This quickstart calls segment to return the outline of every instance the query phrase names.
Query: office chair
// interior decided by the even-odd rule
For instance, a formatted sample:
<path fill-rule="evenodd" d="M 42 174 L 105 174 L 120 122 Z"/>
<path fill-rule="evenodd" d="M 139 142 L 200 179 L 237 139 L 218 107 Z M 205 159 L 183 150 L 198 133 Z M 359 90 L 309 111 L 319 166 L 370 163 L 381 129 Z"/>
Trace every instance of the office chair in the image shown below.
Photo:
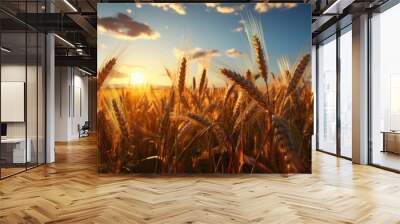
<path fill-rule="evenodd" d="M 90 126 L 89 121 L 85 121 L 84 125 L 81 127 L 80 128 L 78 124 L 79 134 L 79 138 L 81 137 L 85 137 L 89 136 L 89 134 Z"/>

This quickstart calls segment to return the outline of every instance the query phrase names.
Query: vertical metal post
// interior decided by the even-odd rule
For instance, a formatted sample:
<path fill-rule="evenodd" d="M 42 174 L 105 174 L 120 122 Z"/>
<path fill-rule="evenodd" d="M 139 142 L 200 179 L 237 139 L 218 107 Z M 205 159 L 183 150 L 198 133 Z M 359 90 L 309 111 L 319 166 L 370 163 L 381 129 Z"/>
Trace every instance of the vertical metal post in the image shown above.
<path fill-rule="evenodd" d="M 372 164 L 373 162 L 373 157 L 372 126 L 372 90 L 372 65 L 371 61 L 372 51 L 372 31 L 371 27 L 372 13 L 371 11 L 368 12 L 367 29 L 367 44 L 368 48 L 367 59 L 367 67 L 368 65 L 367 74 L 368 92 L 367 96 L 368 112 L 367 111 L 368 122 L 367 126 L 368 132 L 368 149 L 367 164 Z"/>
<path fill-rule="evenodd" d="M 25 170 L 27 170 L 27 161 L 28 157 L 27 152 L 28 144 L 27 139 L 28 129 L 27 124 L 28 126 L 27 111 L 27 91 L 28 71 L 28 27 L 26 23 L 25 24 L 25 78 L 24 99 L 25 97 L 24 104 L 24 111 L 25 131 Z M 27 3 L 28 5 L 27 0 L 25 2 L 25 21 L 27 21 Z"/>
<path fill-rule="evenodd" d="M 2 53 L 0 49 L 0 125 L 2 124 L 1 119 L 1 109 L 2 111 L 1 104 L 1 83 L 2 75 L 1 71 L 2 65 Z M 1 157 L 2 151 L 2 144 L 0 144 L 0 179 L 2 179 L 2 172 L 1 174 L 2 168 L 2 155 Z M 1 30 L 2 26 L 1 28 L 2 23 L 0 23 L 0 47 L 2 47 L 2 34 Z"/>
<path fill-rule="evenodd" d="M 341 87 L 340 89 L 341 81 L 341 65 L 340 60 L 341 62 L 340 55 L 340 40 L 341 32 L 339 28 L 337 28 L 336 35 L 336 152 L 337 156 L 341 157 L 341 106 L 340 108 L 341 99 L 340 94 L 341 96 Z"/>
<path fill-rule="evenodd" d="M 316 89 L 316 99 L 314 103 L 316 103 L 316 117 L 315 115 L 316 121 L 316 148 L 318 151 L 319 147 L 319 44 L 317 44 L 316 47 L 316 79 L 315 77 L 316 85 L 315 83 Z"/>

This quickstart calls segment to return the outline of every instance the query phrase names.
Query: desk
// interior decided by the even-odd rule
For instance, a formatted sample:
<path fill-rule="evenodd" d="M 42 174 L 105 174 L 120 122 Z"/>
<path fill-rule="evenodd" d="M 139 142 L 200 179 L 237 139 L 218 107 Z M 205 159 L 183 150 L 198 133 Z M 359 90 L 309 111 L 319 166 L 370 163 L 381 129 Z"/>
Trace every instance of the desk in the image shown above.
<path fill-rule="evenodd" d="M 8 163 L 12 163 L 17 164 L 22 163 L 31 162 L 31 143 L 32 145 L 31 139 L 28 138 L 26 142 L 28 143 L 26 149 L 26 153 L 25 150 L 25 138 L 8 138 L 4 139 L 1 139 L 1 148 L 2 152 L 1 153 L 2 159 L 3 159 Z"/>
<path fill-rule="evenodd" d="M 400 132 L 398 131 L 385 131 L 380 133 L 384 134 L 383 135 L 383 148 L 382 152 L 390 152 L 400 154 Z"/>

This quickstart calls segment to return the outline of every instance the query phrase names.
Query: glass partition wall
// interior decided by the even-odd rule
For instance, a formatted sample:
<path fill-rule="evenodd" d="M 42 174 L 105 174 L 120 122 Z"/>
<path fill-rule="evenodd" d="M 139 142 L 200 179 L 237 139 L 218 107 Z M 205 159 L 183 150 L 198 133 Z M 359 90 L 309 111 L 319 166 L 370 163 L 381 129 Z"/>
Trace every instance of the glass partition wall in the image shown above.
<path fill-rule="evenodd" d="M 400 171 L 400 102 L 399 98 L 400 94 L 400 61 L 399 57 L 400 47 L 400 34 L 398 31 L 398 23 L 400 20 L 400 3 L 378 14 L 374 14 L 371 19 L 371 63 L 370 86 L 370 140 L 372 144 L 370 144 L 370 162 L 374 165 L 393 170 Z"/>
<path fill-rule="evenodd" d="M 336 36 L 332 36 L 320 44 L 318 48 L 318 94 L 318 99 L 317 103 L 318 107 L 318 149 L 335 154 L 336 152 L 337 137 L 336 136 L 337 132 L 336 115 L 336 93 L 337 87 L 336 83 L 337 79 L 336 64 Z"/>
<path fill-rule="evenodd" d="M 351 146 L 352 140 L 352 88 L 352 42 L 351 25 L 350 25 L 318 44 L 317 51 L 317 82 L 316 94 L 317 126 L 317 150 L 349 159 L 352 157 L 352 150 Z"/>
<path fill-rule="evenodd" d="M 22 15 L 26 12 L 35 13 L 39 8 L 39 1 L 32 2 L 20 1 L 17 6 L 21 12 L 17 12 L 16 17 L 0 8 L 0 41 L 1 53 L 0 60 L 1 102 L 0 109 L 1 133 L 0 156 L 0 178 L 2 179 L 15 174 L 45 163 L 45 49 L 45 35 L 19 20 L 15 18 Z M 7 3 L 0 3 L 0 7 L 5 5 L 2 5 Z"/>

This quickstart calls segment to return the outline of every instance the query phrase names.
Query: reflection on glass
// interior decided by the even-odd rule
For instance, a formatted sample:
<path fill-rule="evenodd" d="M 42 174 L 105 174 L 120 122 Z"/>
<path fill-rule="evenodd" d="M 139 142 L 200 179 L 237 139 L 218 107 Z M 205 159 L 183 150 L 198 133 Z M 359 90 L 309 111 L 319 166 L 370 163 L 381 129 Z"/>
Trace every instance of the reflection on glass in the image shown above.
<path fill-rule="evenodd" d="M 30 162 L 31 156 L 30 146 L 26 141 L 26 133 L 25 104 L 26 78 L 26 33 L 2 33 L 1 38 L 1 44 L 3 48 L 10 49 L 7 51 L 2 51 L 1 72 L 1 122 L 5 131 L 3 131 L 1 143 L 1 156 L 2 166 L 1 175 L 4 177 L 26 170 L 26 162 Z"/>
<path fill-rule="evenodd" d="M 45 63 L 45 56 L 46 58 L 45 49 L 45 35 L 39 32 L 38 37 L 38 68 L 38 75 L 37 80 L 38 84 L 37 88 L 38 92 L 38 106 L 37 104 L 38 110 L 38 134 L 37 139 L 38 154 L 37 159 L 38 164 L 42 164 L 45 163 L 45 69 L 44 71 Z"/>
<path fill-rule="evenodd" d="M 27 64 L 27 100 L 26 98 L 27 104 L 27 138 L 28 148 L 31 152 L 30 155 L 30 159 L 27 164 L 27 168 L 33 167 L 37 165 L 37 151 L 38 147 L 37 140 L 37 104 L 37 83 L 38 69 L 37 65 L 38 59 L 37 45 L 38 37 L 36 32 L 27 32 L 27 54 L 28 52 L 27 59 L 28 59 Z"/>
<path fill-rule="evenodd" d="M 341 132 L 341 155 L 347 157 L 352 158 L 352 33 L 350 29 L 348 32 L 342 34 L 340 38 L 340 70 L 341 68 L 340 77 L 340 110 Z"/>
<path fill-rule="evenodd" d="M 336 42 L 335 37 L 333 37 L 325 43 L 319 46 L 318 51 L 318 108 L 318 114 L 319 118 L 318 127 L 319 132 L 318 135 L 318 148 L 321 150 L 333 153 L 336 153 Z"/>
<path fill-rule="evenodd" d="M 372 70 L 371 91 L 372 97 L 371 101 L 372 141 L 372 163 L 393 169 L 400 170 L 400 107 L 399 103 L 400 89 L 400 65 L 398 56 L 400 51 L 400 34 L 395 27 L 398 27 L 398 21 L 400 21 L 400 5 L 397 5 L 392 8 L 380 14 L 375 15 L 372 19 Z"/>
<path fill-rule="evenodd" d="M 16 20 L 0 11 L 0 18 L 11 23 L 0 23 L 0 34 L 1 56 L 0 60 L 1 72 L 1 105 L 0 109 L 1 113 L 2 138 L 0 146 L 0 178 L 4 178 L 11 175 L 36 166 L 45 162 L 45 72 L 44 68 L 45 62 L 45 35 L 28 27 L 23 23 Z M 6 7 L 9 11 L 22 16 L 24 12 L 31 13 L 43 13 L 45 8 L 45 0 L 39 1 L 0 1 L 0 7 Z"/>

